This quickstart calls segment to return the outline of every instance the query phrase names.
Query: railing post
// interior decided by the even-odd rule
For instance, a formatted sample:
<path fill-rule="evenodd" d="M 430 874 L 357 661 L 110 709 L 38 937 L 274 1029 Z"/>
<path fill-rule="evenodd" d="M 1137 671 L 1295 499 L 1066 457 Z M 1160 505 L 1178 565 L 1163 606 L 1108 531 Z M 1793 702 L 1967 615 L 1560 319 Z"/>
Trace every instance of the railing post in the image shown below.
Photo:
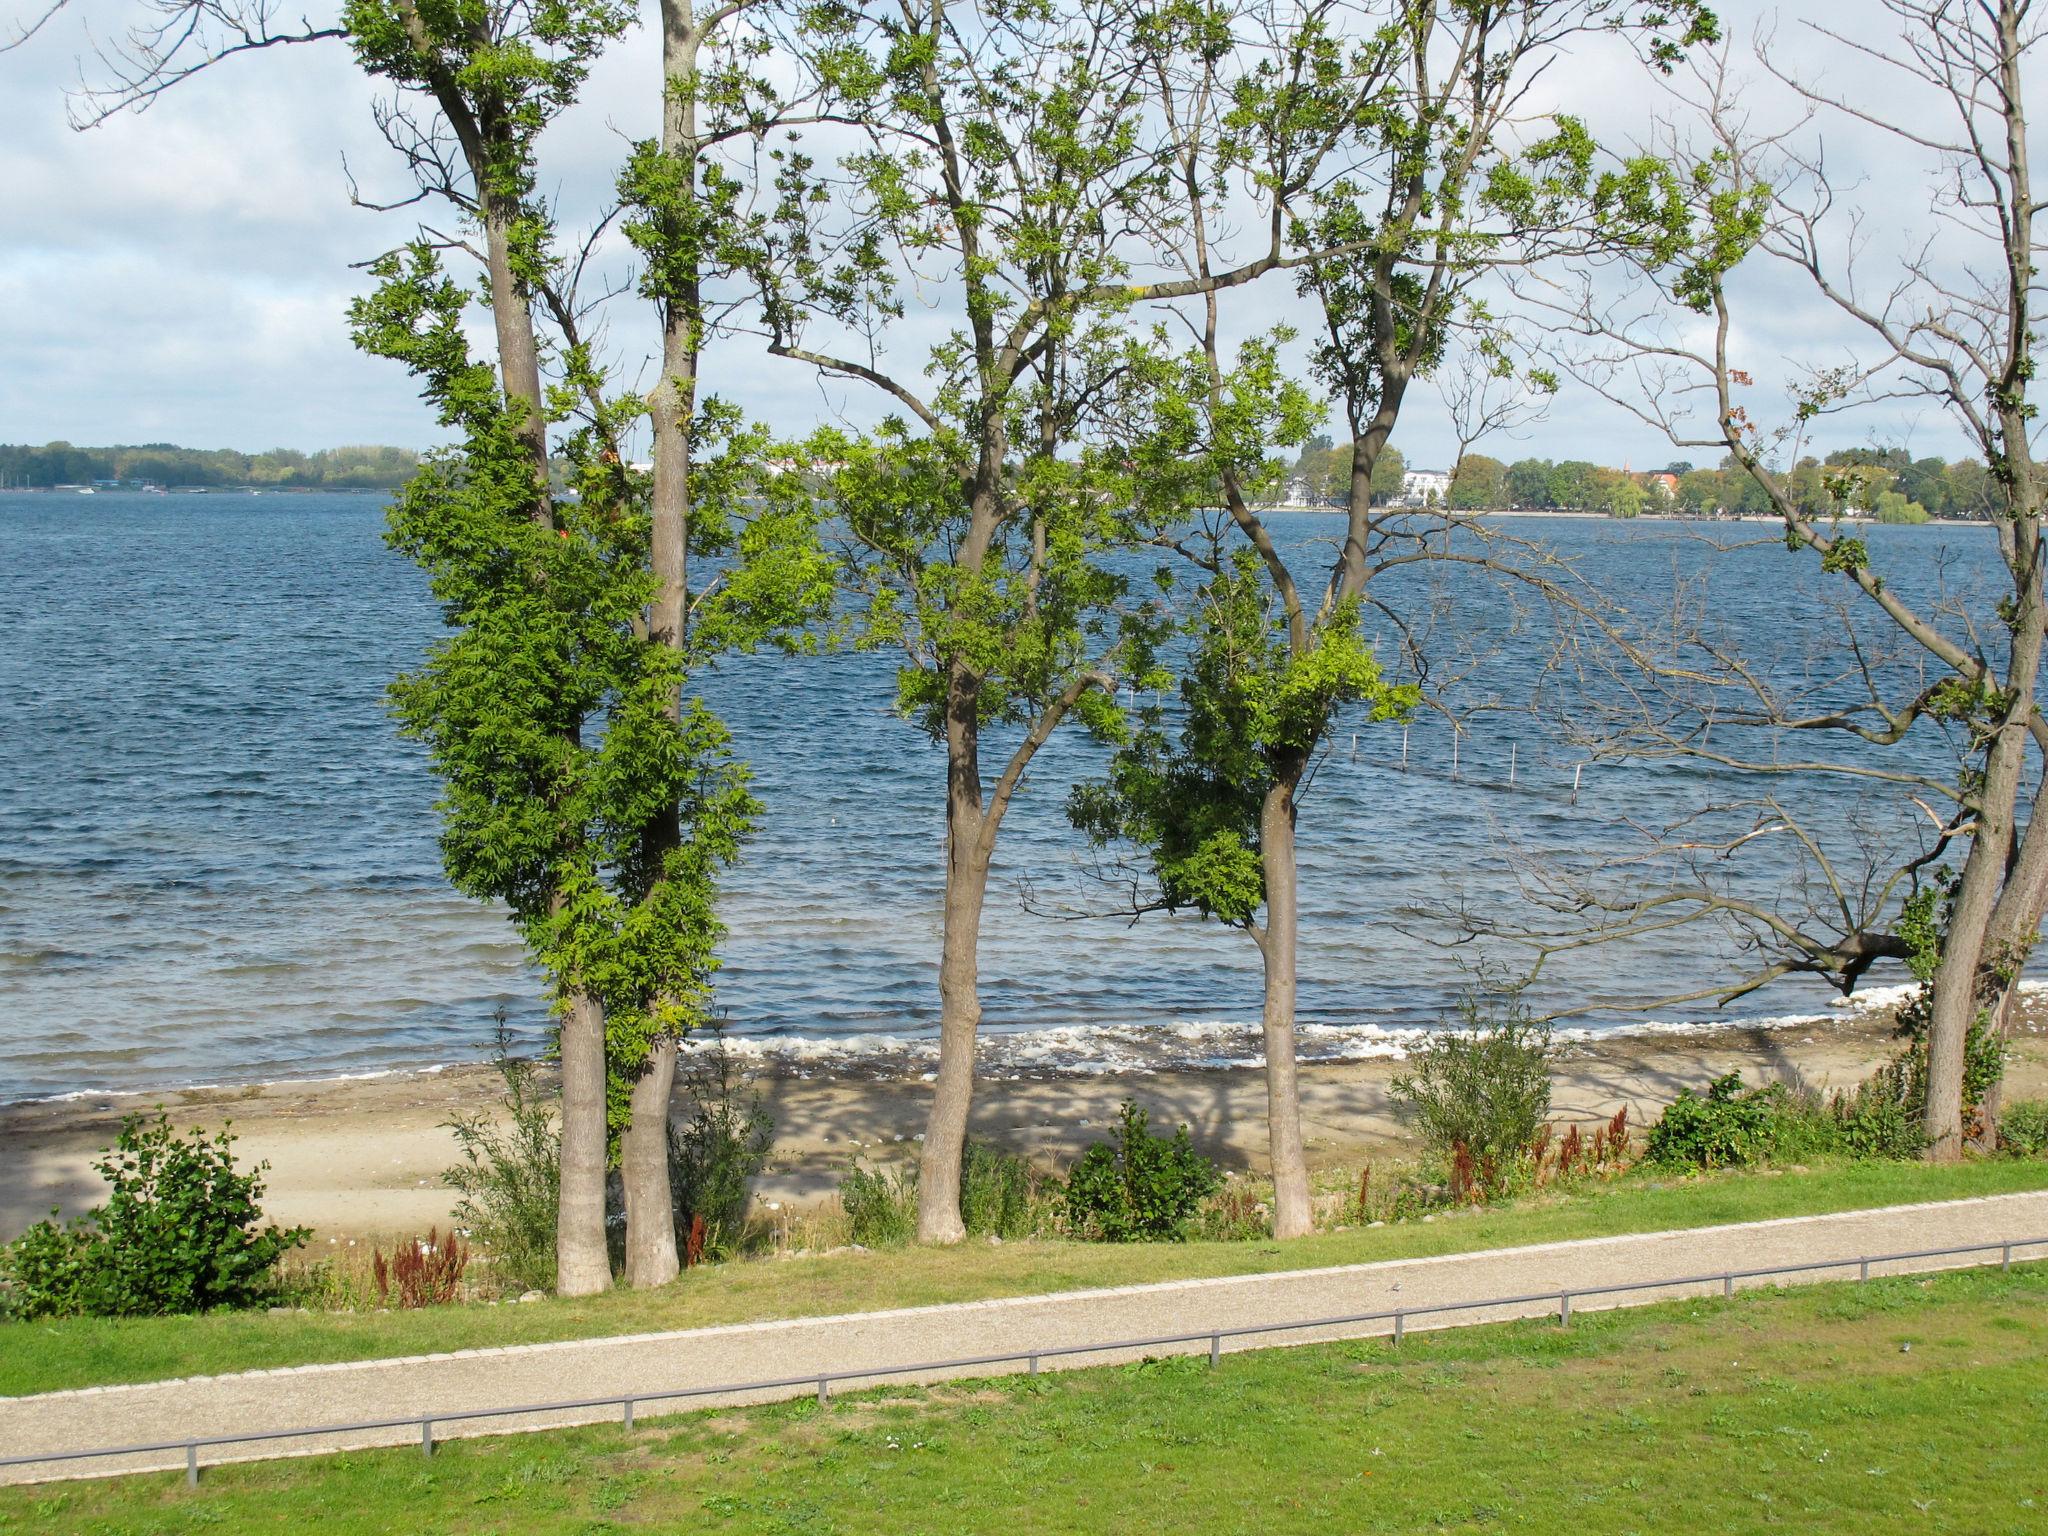
<path fill-rule="evenodd" d="M 1732 1272 L 1724 1272 L 1723 1280 L 1724 1288 L 1724 1299 L 1732 1299 L 1733 1291 L 1733 1277 Z"/>
<path fill-rule="evenodd" d="M 1397 1345 L 1403 1341 L 1405 1317 L 1402 1310 L 1397 1309 L 1394 1314 L 1393 1342 Z"/>
<path fill-rule="evenodd" d="M 820 1406 L 829 1406 L 829 1385 L 827 1377 L 821 1376 L 817 1383 L 817 1401 Z"/>
<path fill-rule="evenodd" d="M 1210 1337 L 1209 1352 L 1209 1364 L 1212 1369 L 1218 1365 L 1220 1358 L 1220 1347 L 1221 1337 L 1220 1333 L 1215 1333 Z"/>
<path fill-rule="evenodd" d="M 422 1419 L 421 1424 L 421 1449 L 424 1456 L 431 1457 L 434 1452 L 434 1444 L 430 1419 Z"/>
<path fill-rule="evenodd" d="M 1038 1354 L 1034 1353 L 1029 1356 L 1028 1375 L 1037 1376 L 1040 1372 L 1040 1358 Z"/>
<path fill-rule="evenodd" d="M 635 1421 L 634 1416 L 634 1400 L 628 1396 L 623 1403 L 623 1427 L 628 1430 L 633 1430 Z"/>
<path fill-rule="evenodd" d="M 199 1481 L 198 1450 L 196 1442 L 186 1445 L 186 1479 L 188 1486 L 197 1486 Z"/>
<path fill-rule="evenodd" d="M 2002 1245 L 2001 1271 L 2009 1271 L 2011 1266 L 2012 1243 L 2007 1242 Z"/>
<path fill-rule="evenodd" d="M 1569 1327 L 1571 1322 L 1571 1294 L 1567 1291 L 1560 1293 L 1559 1326 Z"/>

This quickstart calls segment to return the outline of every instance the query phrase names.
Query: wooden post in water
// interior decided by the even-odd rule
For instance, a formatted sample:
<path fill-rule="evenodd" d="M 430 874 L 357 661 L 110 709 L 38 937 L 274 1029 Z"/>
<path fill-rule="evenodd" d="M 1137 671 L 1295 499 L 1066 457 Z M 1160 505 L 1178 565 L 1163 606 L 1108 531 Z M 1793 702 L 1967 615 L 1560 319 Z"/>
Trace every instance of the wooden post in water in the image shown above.
<path fill-rule="evenodd" d="M 1511 743 L 1511 750 L 1509 784 L 1511 788 L 1515 785 L 1516 778 L 1516 764 L 1518 748 L 1518 743 Z"/>
<path fill-rule="evenodd" d="M 1454 724 L 1453 739 L 1453 755 L 1452 776 L 1455 781 L 1459 775 L 1459 759 L 1460 733 Z"/>
<path fill-rule="evenodd" d="M 1576 805 L 1579 793 L 1580 780 L 1585 763 L 1581 763 L 1575 766 L 1574 781 L 1570 804 Z"/>

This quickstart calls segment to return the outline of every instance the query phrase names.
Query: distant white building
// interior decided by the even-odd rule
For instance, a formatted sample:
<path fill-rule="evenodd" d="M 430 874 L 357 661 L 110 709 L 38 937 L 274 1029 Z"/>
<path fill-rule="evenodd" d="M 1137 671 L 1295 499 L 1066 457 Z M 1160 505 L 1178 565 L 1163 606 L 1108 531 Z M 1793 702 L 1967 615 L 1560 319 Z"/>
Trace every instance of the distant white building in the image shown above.
<path fill-rule="evenodd" d="M 1447 500 L 1451 477 L 1449 472 L 1437 470 L 1406 470 L 1403 475 L 1401 501 L 1412 506 L 1440 505 Z"/>

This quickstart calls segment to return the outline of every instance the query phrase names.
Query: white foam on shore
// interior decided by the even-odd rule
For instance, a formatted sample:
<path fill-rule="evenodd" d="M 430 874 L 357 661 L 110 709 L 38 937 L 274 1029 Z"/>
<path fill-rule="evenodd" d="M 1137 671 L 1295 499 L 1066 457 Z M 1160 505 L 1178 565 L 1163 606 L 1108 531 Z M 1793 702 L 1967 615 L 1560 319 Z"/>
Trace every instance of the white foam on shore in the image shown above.
<path fill-rule="evenodd" d="M 1095 1075 L 1150 1071 L 1256 1069 L 1264 1066 L 1260 1021 L 1254 1019 L 1190 1018 L 1161 1023 L 1076 1024 L 1029 1030 L 984 1029 L 977 1046 L 977 1068 L 991 1079 Z M 926 1075 L 938 1065 L 937 1038 L 878 1031 L 826 1036 L 795 1034 L 727 1034 L 724 1047 L 743 1063 L 806 1077 L 840 1075 L 878 1077 Z M 1711 1019 L 1649 1019 L 1606 1027 L 1568 1026 L 1552 1030 L 1555 1041 L 1573 1044 L 1646 1036 L 1694 1036 L 1730 1029 L 1777 1030 L 1827 1024 L 1847 1015 L 1865 1016 L 1895 1007 L 1918 990 L 1910 983 L 1875 987 L 1829 1001 L 1829 1011 Z M 1323 1063 L 1402 1058 L 1433 1031 L 1425 1025 L 1338 1024 L 1303 1021 L 1296 1028 L 1300 1059 Z M 159 1094 L 248 1088 L 250 1083 L 208 1082 L 140 1090 L 90 1089 L 6 1102 L 59 1105 L 90 1100 L 145 1099 Z M 256 1086 L 277 1088 L 435 1075 L 459 1064 L 443 1063 L 271 1080 Z M 684 1042 L 686 1055 L 709 1051 L 713 1042 L 703 1036 Z M 2048 979 L 2026 979 L 2020 989 L 2033 996 L 2048 992 Z"/>

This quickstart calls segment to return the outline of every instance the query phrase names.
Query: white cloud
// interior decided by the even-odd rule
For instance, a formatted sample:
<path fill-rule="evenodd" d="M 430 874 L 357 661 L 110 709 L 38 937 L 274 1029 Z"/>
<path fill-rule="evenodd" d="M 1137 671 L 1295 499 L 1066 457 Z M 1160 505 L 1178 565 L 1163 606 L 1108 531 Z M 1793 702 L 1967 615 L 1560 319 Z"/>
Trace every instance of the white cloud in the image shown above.
<path fill-rule="evenodd" d="M 67 16 L 25 48 L 0 56 L 0 183 L 10 190 L 0 237 L 0 440 L 170 440 L 253 449 L 373 440 L 422 445 L 435 439 L 435 426 L 398 369 L 355 353 L 346 337 L 345 308 L 364 280 L 353 267 L 404 234 L 404 215 L 382 217 L 349 207 L 343 156 L 371 194 L 392 192 L 398 172 L 370 122 L 373 93 L 335 43 L 232 60 L 181 87 L 152 110 L 79 135 L 68 129 L 64 93 L 89 34 L 122 24 L 125 12 L 111 0 L 97 14 Z M 547 136 L 546 173 L 568 219 L 588 218 L 607 194 L 626 141 L 654 130 L 655 43 L 643 29 L 598 63 L 579 113 Z M 875 404 L 860 386 L 820 381 L 743 340 L 720 346 L 711 377 L 716 390 L 790 428 L 830 414 L 871 420 Z M 1545 78 L 1546 105 L 1583 114 L 1606 139 L 1635 132 L 1653 93 L 1617 48 L 1587 44 Z M 1672 456 L 1659 438 L 1582 392 L 1567 390 L 1515 451 L 1650 464 Z M 1730 34 L 1742 40 L 1771 23 L 1783 56 L 1842 91 L 1898 96 L 1874 67 L 1796 26 L 1799 15 L 1842 17 L 1846 7 L 1823 0 L 1779 7 L 1738 0 L 1720 7 Z M 1781 357 L 1809 358 L 1847 344 L 1847 330 L 1794 283 L 1775 278 L 1761 290 L 1767 320 L 1741 332 L 1763 379 L 1779 375 Z M 1882 240 L 1911 241 L 1932 227 L 1924 196 L 1886 200 L 1904 172 L 1870 134 L 1838 122 L 1829 127 L 1830 155 L 1877 205 Z M 1452 441 L 1433 391 L 1418 390 L 1396 440 L 1417 464 L 1447 459 Z M 1923 413 L 1894 417 L 1885 430 L 1927 452 L 1957 452 L 1946 424 Z M 1241 316 L 1246 329 L 1272 323 L 1291 304 L 1291 287 L 1277 283 Z M 623 317 L 611 334 L 632 369 L 645 369 L 646 347 Z M 935 335 L 938 317 L 914 313 L 899 338 Z"/>

